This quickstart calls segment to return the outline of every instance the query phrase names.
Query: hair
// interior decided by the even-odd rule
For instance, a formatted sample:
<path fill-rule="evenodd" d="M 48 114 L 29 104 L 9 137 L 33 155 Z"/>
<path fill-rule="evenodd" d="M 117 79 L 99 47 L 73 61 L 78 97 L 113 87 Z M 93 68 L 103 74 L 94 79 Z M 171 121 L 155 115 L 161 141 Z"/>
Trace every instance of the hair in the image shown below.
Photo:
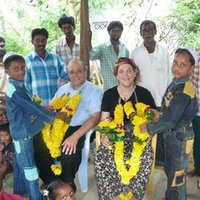
<path fill-rule="evenodd" d="M 25 59 L 20 55 L 14 54 L 15 55 L 8 56 L 4 61 L 4 66 L 5 68 L 9 68 L 10 64 L 14 61 L 20 61 L 24 63 L 25 63 Z"/>
<path fill-rule="evenodd" d="M 1 35 L 0 37 L 0 42 L 4 42 L 5 44 L 5 40 Z"/>
<path fill-rule="evenodd" d="M 58 179 L 54 181 L 49 184 L 47 188 L 48 194 L 48 199 L 51 200 L 55 200 L 58 194 L 58 190 L 66 185 L 67 185 L 71 186 L 72 190 L 73 190 L 73 189 L 72 185 L 69 183 L 63 182 L 62 180 Z"/>
<path fill-rule="evenodd" d="M 155 22 L 154 22 L 150 20 L 144 20 L 140 25 L 140 30 L 141 30 L 143 25 L 150 24 L 152 24 L 154 29 L 156 30 L 157 29 L 156 26 Z"/>
<path fill-rule="evenodd" d="M 73 59 L 69 61 L 67 69 L 68 68 L 69 68 L 76 62 L 77 62 L 83 67 L 85 71 L 87 70 L 87 66 L 85 65 L 84 61 L 83 61 L 79 59 Z"/>
<path fill-rule="evenodd" d="M 132 66 L 133 70 L 136 72 L 136 76 L 135 83 L 138 82 L 139 78 L 140 80 L 140 71 L 138 67 L 134 62 L 133 60 L 127 57 L 121 57 L 121 59 L 120 57 L 116 63 L 115 67 L 114 68 L 114 72 L 113 72 L 115 76 L 117 76 L 119 67 L 120 66 L 124 64 L 128 64 Z"/>
<path fill-rule="evenodd" d="M 63 14 L 58 21 L 58 25 L 61 29 L 62 27 L 62 25 L 65 24 L 71 24 L 74 28 L 75 30 L 75 22 L 74 17 L 70 16 L 68 16 L 65 14 Z"/>
<path fill-rule="evenodd" d="M 189 57 L 189 62 L 193 65 L 195 65 L 195 60 L 193 56 L 188 49 L 184 48 L 179 48 L 175 51 L 175 55 L 176 54 L 188 55 Z"/>
<path fill-rule="evenodd" d="M 33 41 L 35 37 L 35 36 L 40 35 L 42 35 L 46 37 L 47 40 L 49 35 L 49 34 L 47 30 L 44 28 L 36 28 L 32 30 L 31 37 Z"/>
<path fill-rule="evenodd" d="M 5 123 L 7 124 L 2 124 L 0 127 L 0 132 L 5 132 L 9 134 L 10 134 L 9 123 Z"/>
<path fill-rule="evenodd" d="M 108 32 L 112 31 L 110 30 L 116 27 L 118 27 L 122 29 L 123 32 L 123 24 L 119 21 L 111 21 L 108 26 L 107 29 Z"/>

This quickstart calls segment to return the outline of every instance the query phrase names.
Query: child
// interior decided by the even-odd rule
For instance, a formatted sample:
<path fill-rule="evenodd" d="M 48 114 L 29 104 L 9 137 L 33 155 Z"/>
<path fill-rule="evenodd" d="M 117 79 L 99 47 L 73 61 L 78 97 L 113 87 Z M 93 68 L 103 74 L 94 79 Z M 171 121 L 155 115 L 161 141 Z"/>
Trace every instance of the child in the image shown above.
<path fill-rule="evenodd" d="M 170 200 L 174 199 L 179 200 L 186 200 L 187 198 L 185 177 L 188 164 L 188 159 L 191 149 L 192 149 L 194 133 L 191 124 L 192 120 L 195 116 L 198 110 L 197 100 L 193 86 L 190 80 L 190 73 L 194 70 L 195 64 L 195 58 L 190 50 L 185 48 L 180 48 L 176 50 L 172 66 L 172 72 L 174 76 L 173 80 L 167 89 L 162 100 L 162 105 L 160 113 L 155 111 L 155 119 L 158 119 L 153 122 L 141 125 L 141 130 L 144 132 L 148 131 L 149 134 L 160 133 L 165 131 L 163 135 L 164 139 L 165 155 L 166 155 L 164 168 L 167 178 L 167 189 L 165 193 L 165 200 Z"/>
<path fill-rule="evenodd" d="M 30 200 L 41 200 L 42 196 L 39 190 L 38 173 L 34 158 L 33 136 L 40 132 L 44 126 L 45 122 L 49 123 L 53 122 L 55 118 L 59 118 L 63 120 L 67 118 L 66 114 L 62 112 L 52 112 L 44 108 L 35 102 L 33 100 L 31 96 L 26 89 L 24 85 L 25 67 L 25 61 L 23 57 L 14 53 L 7 53 L 4 57 L 3 61 L 4 61 L 5 72 L 9 75 L 9 81 L 6 93 L 6 108 L 8 120 L 10 124 L 10 130 L 11 136 L 13 140 L 15 152 L 14 157 L 14 164 L 13 168 L 14 174 L 14 185 L 13 190 L 15 194 L 23 195 L 28 194 Z"/>
<path fill-rule="evenodd" d="M 47 198 L 45 199 L 50 200 L 74 200 L 76 199 L 75 194 L 72 188 L 72 185 L 70 183 L 66 183 L 58 179 L 59 180 L 56 180 L 50 183 L 47 188 L 47 192 L 46 196 Z"/>
<path fill-rule="evenodd" d="M 10 134 L 9 127 L 9 123 L 0 126 L 0 191 L 2 190 L 2 186 L 3 180 L 8 173 L 12 172 L 13 168 L 13 158 L 14 148 L 12 142 L 12 140 Z"/>

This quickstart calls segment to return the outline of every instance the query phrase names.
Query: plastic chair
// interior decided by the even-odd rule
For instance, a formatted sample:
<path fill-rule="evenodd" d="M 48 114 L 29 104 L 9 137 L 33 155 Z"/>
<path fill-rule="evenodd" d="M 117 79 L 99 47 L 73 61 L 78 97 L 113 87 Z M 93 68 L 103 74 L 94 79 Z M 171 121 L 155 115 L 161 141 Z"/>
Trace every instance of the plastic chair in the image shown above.
<path fill-rule="evenodd" d="M 82 192 L 87 192 L 88 190 L 88 162 L 90 147 L 90 140 L 91 134 L 95 131 L 96 127 L 93 127 L 95 128 L 89 130 L 86 134 L 85 142 L 84 147 L 82 150 L 82 160 L 77 173 L 80 185 L 80 188 Z"/>

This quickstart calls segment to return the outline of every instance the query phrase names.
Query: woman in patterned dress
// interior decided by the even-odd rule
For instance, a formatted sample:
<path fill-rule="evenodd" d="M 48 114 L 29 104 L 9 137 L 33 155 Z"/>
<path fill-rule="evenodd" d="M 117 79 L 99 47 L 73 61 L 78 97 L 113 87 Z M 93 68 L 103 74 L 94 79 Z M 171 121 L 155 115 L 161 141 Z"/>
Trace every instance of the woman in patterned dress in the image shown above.
<path fill-rule="evenodd" d="M 114 159 L 114 145 L 111 151 L 107 147 L 112 143 L 110 143 L 106 134 L 102 134 L 101 137 L 101 145 L 100 145 L 95 158 L 95 171 L 97 183 L 97 187 L 99 200 L 115 200 L 120 199 L 119 196 L 122 193 L 128 193 L 130 190 L 133 196 L 131 199 L 137 200 L 141 200 L 144 196 L 149 177 L 151 171 L 151 167 L 153 162 L 153 152 L 150 141 L 148 142 L 142 154 L 141 158 L 141 162 L 139 170 L 137 174 L 131 178 L 129 184 L 124 185 L 121 181 L 121 177 L 116 169 L 116 165 Z M 150 92 L 146 89 L 137 85 L 136 84 L 139 79 L 140 75 L 140 71 L 136 65 L 131 59 L 127 58 L 120 58 L 117 63 L 114 69 L 114 74 L 118 80 L 119 85 L 109 89 L 104 93 L 102 104 L 102 109 L 101 121 L 109 117 L 114 118 L 114 111 L 117 104 L 120 103 L 124 105 L 126 101 L 131 101 L 133 105 L 139 102 L 141 102 L 148 105 L 152 108 L 156 108 L 154 100 Z M 133 127 L 132 123 L 128 119 L 124 113 L 124 128 L 125 132 L 124 143 L 124 161 L 128 160 L 131 156 L 133 143 L 135 140 L 133 133 Z"/>

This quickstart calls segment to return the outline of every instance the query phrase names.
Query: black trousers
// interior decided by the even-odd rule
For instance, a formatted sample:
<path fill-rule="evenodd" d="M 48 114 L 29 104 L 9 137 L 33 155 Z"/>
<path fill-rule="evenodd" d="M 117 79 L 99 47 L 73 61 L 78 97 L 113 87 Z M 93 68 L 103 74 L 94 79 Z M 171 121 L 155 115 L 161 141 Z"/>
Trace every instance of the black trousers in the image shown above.
<path fill-rule="evenodd" d="M 70 182 L 74 183 L 74 181 L 75 175 L 78 170 L 82 158 L 81 153 L 84 146 L 85 135 L 80 138 L 78 142 L 77 147 L 75 154 L 70 155 L 66 155 L 62 152 L 60 159 L 62 166 L 62 173 L 60 176 L 56 176 L 52 171 L 50 167 L 53 163 L 53 159 L 50 154 L 48 149 L 45 144 L 42 135 L 42 133 L 40 133 L 35 136 L 34 137 L 34 147 L 35 161 L 37 166 L 39 170 L 39 175 L 43 182 L 43 183 L 47 185 L 54 180 L 58 178 L 60 178 L 64 181 L 66 182 Z M 69 127 L 67 131 L 63 140 L 64 141 L 67 137 L 71 136 L 74 132 L 80 128 L 80 126 L 75 126 L 77 127 Z"/>

